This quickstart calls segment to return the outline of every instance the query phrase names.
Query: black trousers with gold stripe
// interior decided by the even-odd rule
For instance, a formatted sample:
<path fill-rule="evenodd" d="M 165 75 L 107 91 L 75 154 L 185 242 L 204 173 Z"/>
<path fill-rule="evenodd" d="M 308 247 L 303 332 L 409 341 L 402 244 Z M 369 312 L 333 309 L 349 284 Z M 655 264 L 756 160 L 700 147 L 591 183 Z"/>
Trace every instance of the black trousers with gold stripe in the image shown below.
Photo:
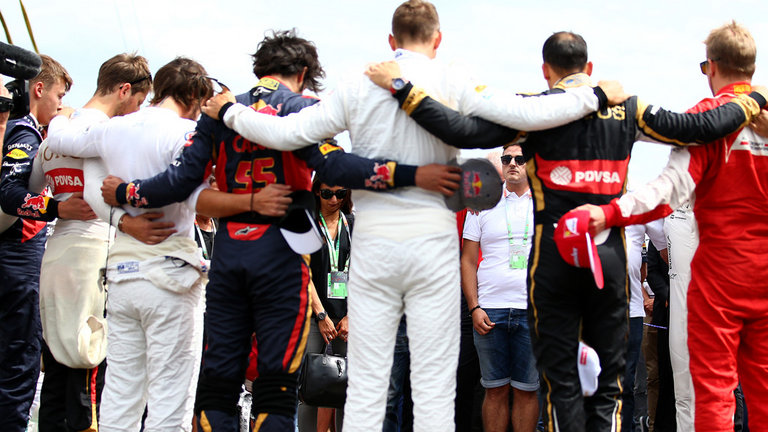
<path fill-rule="evenodd" d="M 39 414 L 39 432 L 81 431 L 94 432 L 98 430 L 97 421 L 97 416 L 104 384 L 104 377 L 106 366 L 106 360 L 94 369 L 74 369 L 57 362 L 46 345 L 44 343 L 42 353 L 45 372 L 41 394 Z"/>
<path fill-rule="evenodd" d="M 533 347 L 544 393 L 543 418 L 548 431 L 601 431 L 620 430 L 622 381 L 625 368 L 625 356 L 628 333 L 628 309 L 626 263 L 623 230 L 613 229 L 605 243 L 597 247 L 602 262 L 605 284 L 603 289 L 597 289 L 590 269 L 576 268 L 563 261 L 553 240 L 553 229 L 545 229 L 539 224 L 529 263 L 529 318 Z M 578 343 L 580 339 L 595 349 L 600 358 L 601 372 L 597 391 L 593 396 L 583 397 L 577 369 Z"/>

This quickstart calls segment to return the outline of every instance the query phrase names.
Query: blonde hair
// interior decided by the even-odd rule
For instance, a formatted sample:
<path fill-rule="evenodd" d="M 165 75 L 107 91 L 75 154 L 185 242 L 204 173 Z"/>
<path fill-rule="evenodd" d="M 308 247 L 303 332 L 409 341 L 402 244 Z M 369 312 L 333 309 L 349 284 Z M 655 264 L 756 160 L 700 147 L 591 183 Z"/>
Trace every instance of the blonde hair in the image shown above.
<path fill-rule="evenodd" d="M 731 22 L 711 31 L 705 41 L 707 57 L 716 62 L 718 66 L 726 76 L 737 76 L 741 75 L 751 78 L 755 70 L 756 48 L 755 42 L 749 31 L 744 27 L 732 20 Z"/>

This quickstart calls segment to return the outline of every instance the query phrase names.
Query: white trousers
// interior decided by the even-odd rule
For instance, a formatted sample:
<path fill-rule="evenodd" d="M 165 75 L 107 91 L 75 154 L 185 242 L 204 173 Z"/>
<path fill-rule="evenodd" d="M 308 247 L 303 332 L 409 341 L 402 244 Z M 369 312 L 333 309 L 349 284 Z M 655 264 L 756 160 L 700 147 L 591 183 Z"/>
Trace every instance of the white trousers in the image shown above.
<path fill-rule="evenodd" d="M 402 314 L 406 313 L 411 363 L 411 381 L 414 406 L 414 431 L 419 432 L 454 431 L 454 400 L 459 347 L 459 328 L 460 300 L 458 240 L 455 223 L 451 215 L 433 220 L 430 229 L 406 237 L 383 236 L 380 230 L 402 230 L 402 224 L 383 224 L 378 227 L 367 225 L 363 217 L 358 217 L 352 241 L 348 305 L 350 333 L 348 343 L 348 387 L 343 428 L 345 432 L 362 432 L 381 431 L 386 408 L 386 401 L 396 333 Z"/>
<path fill-rule="evenodd" d="M 694 392 L 692 380 L 689 368 L 689 352 L 687 342 L 687 291 L 691 276 L 690 264 L 699 242 L 697 227 L 691 207 L 687 204 L 666 218 L 664 230 L 667 237 L 670 266 L 670 298 L 669 341 L 671 365 L 673 372 L 676 410 L 677 430 L 681 432 L 694 431 Z"/>
<path fill-rule="evenodd" d="M 106 375 L 100 414 L 100 428 L 102 432 L 121 431 L 138 432 L 145 405 L 149 409 L 144 428 L 145 432 L 174 432 L 191 430 L 194 399 L 198 376 L 202 346 L 202 310 L 200 306 L 202 284 L 198 283 L 189 291 L 181 294 L 162 289 L 144 279 L 110 283 L 107 308 L 109 326 Z"/>

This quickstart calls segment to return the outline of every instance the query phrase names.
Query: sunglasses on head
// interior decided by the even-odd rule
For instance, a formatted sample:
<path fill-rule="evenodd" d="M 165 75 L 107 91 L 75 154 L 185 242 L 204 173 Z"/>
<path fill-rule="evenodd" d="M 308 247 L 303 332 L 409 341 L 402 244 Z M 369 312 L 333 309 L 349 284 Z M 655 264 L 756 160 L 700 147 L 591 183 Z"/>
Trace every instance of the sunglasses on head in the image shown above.
<path fill-rule="evenodd" d="M 521 166 L 525 164 L 525 159 L 523 155 L 517 155 L 513 157 L 512 155 L 504 155 L 500 157 L 502 165 L 509 165 L 512 161 L 514 159 L 516 165 Z"/>
<path fill-rule="evenodd" d="M 334 195 L 335 197 L 340 200 L 344 199 L 347 195 L 349 189 L 339 189 L 335 191 L 328 189 L 320 189 L 319 193 L 321 198 L 327 200 L 331 199 Z"/>

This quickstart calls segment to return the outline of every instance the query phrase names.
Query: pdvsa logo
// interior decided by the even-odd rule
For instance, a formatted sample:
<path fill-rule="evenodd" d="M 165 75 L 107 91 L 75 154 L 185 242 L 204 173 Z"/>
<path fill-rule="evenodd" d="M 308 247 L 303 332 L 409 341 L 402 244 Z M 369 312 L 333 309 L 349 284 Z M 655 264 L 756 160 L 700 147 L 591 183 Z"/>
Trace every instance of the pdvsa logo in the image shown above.
<path fill-rule="evenodd" d="M 551 171 L 550 176 L 552 182 L 558 185 L 566 185 L 570 184 L 573 179 L 573 175 L 571 170 L 565 166 L 558 166 Z"/>
<path fill-rule="evenodd" d="M 612 183 L 621 183 L 621 179 L 617 171 L 607 171 L 589 170 L 584 171 L 577 171 L 575 175 L 575 182 L 585 182 Z"/>
<path fill-rule="evenodd" d="M 568 185 L 572 183 L 622 183 L 621 177 L 617 171 L 593 170 L 578 170 L 574 172 L 569 168 L 565 166 L 558 166 L 551 171 L 550 176 L 552 183 L 559 185 Z"/>

